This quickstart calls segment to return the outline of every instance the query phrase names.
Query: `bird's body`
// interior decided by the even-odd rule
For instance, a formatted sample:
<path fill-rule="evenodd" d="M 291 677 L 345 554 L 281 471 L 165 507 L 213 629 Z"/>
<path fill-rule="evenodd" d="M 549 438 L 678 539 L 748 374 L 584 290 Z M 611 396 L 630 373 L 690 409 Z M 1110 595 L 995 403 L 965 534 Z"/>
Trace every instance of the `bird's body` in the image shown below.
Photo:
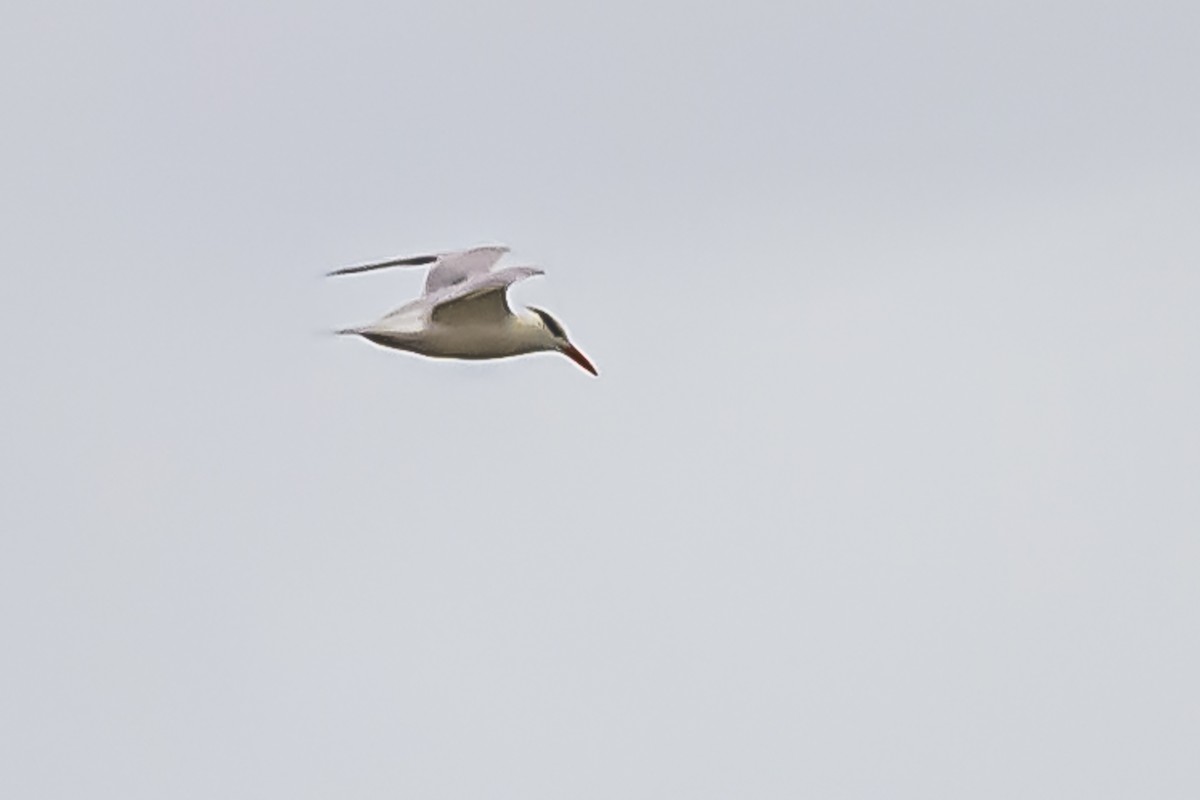
<path fill-rule="evenodd" d="M 474 360 L 510 357 L 537 352 L 544 349 L 544 340 L 531 315 L 515 312 L 500 320 L 476 324 L 469 323 L 447 324 L 431 320 L 422 308 L 401 309 L 376 323 L 342 332 L 359 335 L 382 346 L 413 352 L 432 357 Z"/>
<path fill-rule="evenodd" d="M 562 352 L 592 374 L 597 374 L 589 360 L 570 343 L 562 326 L 546 312 L 535 308 L 512 311 L 506 299 L 507 288 L 517 281 L 544 273 L 535 267 L 511 267 L 493 271 L 492 267 L 508 249 L 504 247 L 481 247 L 474 249 L 434 255 L 409 257 L 337 270 L 330 275 L 349 274 L 395 266 L 432 266 L 422 296 L 367 325 L 344 329 L 340 333 L 360 336 L 379 345 L 432 357 L 474 360 L 503 358 L 544 351 Z"/>

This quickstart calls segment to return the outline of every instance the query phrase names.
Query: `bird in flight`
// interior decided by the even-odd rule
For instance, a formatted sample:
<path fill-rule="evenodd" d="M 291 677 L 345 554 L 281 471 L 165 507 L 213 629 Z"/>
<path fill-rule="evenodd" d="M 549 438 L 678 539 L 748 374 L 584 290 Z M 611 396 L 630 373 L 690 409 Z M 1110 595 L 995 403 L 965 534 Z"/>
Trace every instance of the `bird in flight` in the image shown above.
<path fill-rule="evenodd" d="M 339 330 L 339 334 L 356 335 L 379 345 L 432 357 L 477 360 L 502 358 L 537 352 L 551 351 L 563 353 L 592 375 L 599 375 L 592 363 L 570 342 L 563 326 L 545 310 L 531 307 L 515 311 L 508 305 L 507 290 L 514 282 L 545 273 L 533 266 L 493 269 L 510 248 L 502 246 L 486 246 L 451 252 L 407 257 L 343 268 L 327 274 L 331 276 L 353 274 L 393 267 L 430 266 L 422 295 L 370 324 Z"/>

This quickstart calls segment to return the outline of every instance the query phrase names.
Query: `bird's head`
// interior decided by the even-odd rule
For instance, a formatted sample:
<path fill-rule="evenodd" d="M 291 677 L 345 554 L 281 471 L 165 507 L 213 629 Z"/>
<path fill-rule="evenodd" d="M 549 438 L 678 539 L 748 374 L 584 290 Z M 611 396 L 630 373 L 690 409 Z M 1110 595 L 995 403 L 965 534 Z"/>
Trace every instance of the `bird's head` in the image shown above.
<path fill-rule="evenodd" d="M 594 375 L 599 375 L 596 369 L 591 363 L 569 340 L 564 327 L 554 317 L 544 310 L 534 307 L 528 307 L 532 314 L 533 323 L 540 329 L 547 342 L 546 349 L 560 352 L 567 356 L 584 369 Z"/>

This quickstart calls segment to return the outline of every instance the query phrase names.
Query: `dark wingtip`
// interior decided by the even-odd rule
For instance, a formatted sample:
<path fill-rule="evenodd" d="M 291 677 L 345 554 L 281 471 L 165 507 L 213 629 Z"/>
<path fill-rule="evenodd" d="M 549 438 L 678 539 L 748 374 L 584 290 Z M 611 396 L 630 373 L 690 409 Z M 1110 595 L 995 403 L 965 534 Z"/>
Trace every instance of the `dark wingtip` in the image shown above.
<path fill-rule="evenodd" d="M 431 264 L 437 261 L 439 257 L 435 255 L 423 255 L 396 259 L 380 262 L 351 266 L 337 269 L 326 273 L 327 278 L 342 275 L 354 274 L 397 266 L 421 266 Z"/>

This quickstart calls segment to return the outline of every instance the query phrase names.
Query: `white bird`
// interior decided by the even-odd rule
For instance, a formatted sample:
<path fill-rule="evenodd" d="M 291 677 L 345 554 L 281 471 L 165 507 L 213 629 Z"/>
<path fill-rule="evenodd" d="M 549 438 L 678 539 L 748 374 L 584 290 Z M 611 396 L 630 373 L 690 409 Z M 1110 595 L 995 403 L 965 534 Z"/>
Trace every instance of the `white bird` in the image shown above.
<path fill-rule="evenodd" d="M 537 267 L 510 267 L 493 271 L 493 267 L 510 248 L 502 246 L 488 246 L 444 253 L 407 257 L 339 269 L 327 274 L 334 276 L 394 267 L 430 265 L 423 295 L 368 325 L 339 330 L 340 334 L 357 335 L 382 346 L 412 352 L 431 357 L 478 360 L 500 358 L 545 351 L 561 352 L 593 375 L 599 374 L 590 361 L 570 342 L 563 326 L 544 310 L 532 307 L 514 312 L 507 303 L 507 290 L 514 282 L 545 273 Z"/>

